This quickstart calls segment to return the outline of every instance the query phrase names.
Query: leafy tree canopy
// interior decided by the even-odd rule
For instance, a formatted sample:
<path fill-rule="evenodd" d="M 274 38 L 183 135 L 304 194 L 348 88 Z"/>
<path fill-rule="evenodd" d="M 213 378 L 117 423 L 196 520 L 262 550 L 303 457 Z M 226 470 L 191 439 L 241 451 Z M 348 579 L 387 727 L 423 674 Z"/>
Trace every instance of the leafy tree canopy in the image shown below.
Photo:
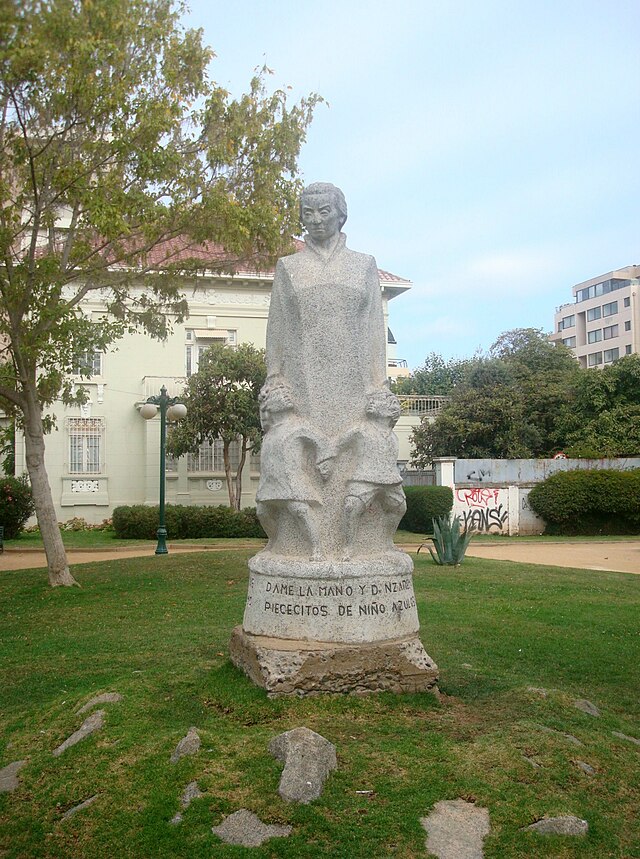
<path fill-rule="evenodd" d="M 243 343 L 235 348 L 216 343 L 205 351 L 200 359 L 198 372 L 190 377 L 182 400 L 187 407 L 187 417 L 169 431 L 167 450 L 175 456 L 196 452 L 203 442 L 213 443 L 217 439 L 222 439 L 225 470 L 230 502 L 230 506 L 240 510 L 242 469 L 249 451 L 256 452 L 260 448 L 261 432 L 258 396 L 266 378 L 265 351 Z M 230 445 L 237 440 L 240 447 L 240 460 L 236 473 L 232 474 L 230 455 Z"/>
<path fill-rule="evenodd" d="M 493 345 L 487 356 L 477 355 L 467 362 L 459 378 L 449 391 L 450 399 L 433 423 L 427 419 L 413 432 L 414 453 L 413 462 L 419 467 L 427 467 L 434 456 L 450 455 L 468 458 L 522 458 L 551 456 L 561 450 L 572 456 L 593 457 L 640 454 L 640 355 L 630 355 L 602 369 L 581 369 L 569 349 L 549 342 L 542 331 L 537 329 L 518 329 L 503 333 Z M 429 356 L 429 367 L 442 369 L 445 364 Z"/>
<path fill-rule="evenodd" d="M 202 43 L 202 31 L 185 29 L 180 22 L 185 6 L 170 0 L 4 0 L 0 26 L 0 407 L 19 416 L 25 431 L 26 458 L 52 583 L 71 584 L 44 465 L 43 432 L 49 427 L 42 411 L 57 399 L 75 399 L 69 377 L 82 354 L 105 349 L 127 330 L 142 329 L 156 338 L 165 336 L 168 318 L 181 319 L 187 311 L 177 276 L 204 268 L 226 272 L 249 260 L 258 267 L 284 251 L 298 230 L 297 157 L 318 98 L 312 95 L 291 106 L 284 91 L 267 92 L 266 69 L 252 79 L 247 94 L 235 100 L 208 76 L 213 51 Z M 82 301 L 97 295 L 104 311 L 99 323 L 82 314 Z"/>

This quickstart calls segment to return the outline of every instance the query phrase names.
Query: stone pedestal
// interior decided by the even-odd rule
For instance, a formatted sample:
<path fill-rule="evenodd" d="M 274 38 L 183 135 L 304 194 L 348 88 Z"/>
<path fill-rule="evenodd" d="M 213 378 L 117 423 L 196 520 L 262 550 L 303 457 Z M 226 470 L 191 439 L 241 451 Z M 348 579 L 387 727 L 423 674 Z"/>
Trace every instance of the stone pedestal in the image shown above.
<path fill-rule="evenodd" d="M 412 560 L 406 553 L 391 551 L 382 557 L 346 562 L 313 562 L 292 558 L 272 557 L 265 551 L 251 559 L 249 589 L 243 624 L 234 630 L 230 645 L 231 660 L 270 695 L 312 694 L 331 692 L 362 694 L 375 691 L 412 692 L 434 690 L 438 675 L 438 668 L 425 651 L 418 636 L 419 627 L 412 578 Z"/>

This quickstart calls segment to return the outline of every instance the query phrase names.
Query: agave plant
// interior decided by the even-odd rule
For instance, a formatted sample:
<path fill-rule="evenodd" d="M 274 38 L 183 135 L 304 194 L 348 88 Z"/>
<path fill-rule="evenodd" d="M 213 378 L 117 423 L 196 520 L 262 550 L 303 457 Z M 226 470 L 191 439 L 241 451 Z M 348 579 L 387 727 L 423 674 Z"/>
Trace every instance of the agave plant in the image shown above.
<path fill-rule="evenodd" d="M 461 528 L 459 516 L 455 516 L 451 521 L 446 517 L 436 517 L 433 521 L 434 535 L 431 541 L 434 543 L 435 551 L 429 546 L 429 551 L 435 563 L 439 565 L 450 565 L 457 566 L 461 564 L 473 533 L 469 528 Z"/>

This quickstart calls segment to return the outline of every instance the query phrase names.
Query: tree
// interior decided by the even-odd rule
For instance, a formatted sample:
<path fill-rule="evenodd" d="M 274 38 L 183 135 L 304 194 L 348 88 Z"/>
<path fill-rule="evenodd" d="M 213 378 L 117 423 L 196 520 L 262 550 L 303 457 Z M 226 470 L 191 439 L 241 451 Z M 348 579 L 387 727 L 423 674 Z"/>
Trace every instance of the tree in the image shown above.
<path fill-rule="evenodd" d="M 426 419 L 413 432 L 414 464 L 424 468 L 435 456 L 451 455 L 468 458 L 524 458 L 551 455 L 563 447 L 566 436 L 558 418 L 572 400 L 579 368 L 570 351 L 564 347 L 551 344 L 540 329 L 516 329 L 503 333 L 492 346 L 487 357 L 477 356 L 466 364 L 460 379 L 450 390 L 451 399 L 433 423 Z"/>
<path fill-rule="evenodd" d="M 224 466 L 230 505 L 233 509 L 240 510 L 242 487 L 242 473 L 248 452 L 259 450 L 261 435 L 260 414 L 258 396 L 266 378 L 265 352 L 249 344 L 241 344 L 236 349 L 218 343 L 206 349 L 200 359 L 198 372 L 190 377 L 182 400 L 187 407 L 187 417 L 170 430 L 166 449 L 175 456 L 196 452 L 203 442 L 214 443 L 216 439 L 222 439 Z M 231 443 L 238 441 L 240 448 L 239 463 L 234 475 L 232 472 L 230 453 Z"/>
<path fill-rule="evenodd" d="M 586 369 L 581 371 L 575 387 L 575 400 L 560 415 L 559 422 L 566 437 L 565 452 L 570 455 L 591 458 L 607 456 L 640 456 L 640 355 L 634 353 L 600 369 Z"/>
<path fill-rule="evenodd" d="M 297 157 L 318 98 L 313 95 L 290 107 L 283 91 L 266 92 L 265 70 L 251 81 L 249 92 L 236 101 L 208 78 L 211 51 L 202 44 L 201 32 L 181 27 L 182 3 L 166 0 L 4 0 L 0 30 L 0 405 L 20 422 L 25 434 L 26 460 L 52 585 L 75 585 L 67 565 L 44 461 L 44 435 L 52 424 L 45 410 L 58 399 L 68 403 L 83 396 L 82 390 L 74 395 L 70 376 L 84 352 L 103 351 L 127 330 L 143 330 L 159 339 L 166 335 L 169 314 L 179 321 L 186 313 L 179 276 L 202 268 L 200 245 L 207 242 L 207 269 L 232 272 L 239 263 L 251 261 L 257 267 L 283 252 L 297 230 Z M 104 300 L 104 318 L 95 325 L 80 312 L 83 299 L 97 290 Z"/>

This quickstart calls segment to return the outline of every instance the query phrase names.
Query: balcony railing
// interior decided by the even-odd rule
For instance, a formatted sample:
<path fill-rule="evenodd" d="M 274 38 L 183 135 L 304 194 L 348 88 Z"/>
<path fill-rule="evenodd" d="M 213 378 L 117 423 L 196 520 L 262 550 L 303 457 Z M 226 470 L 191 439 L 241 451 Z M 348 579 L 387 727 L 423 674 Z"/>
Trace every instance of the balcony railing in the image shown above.
<path fill-rule="evenodd" d="M 401 410 L 403 415 L 418 416 L 434 416 L 438 415 L 446 403 L 450 400 L 450 396 L 438 395 L 423 396 L 419 395 L 399 395 Z"/>
<path fill-rule="evenodd" d="M 146 400 L 148 397 L 158 395 L 163 384 L 167 391 L 168 396 L 173 397 L 182 395 L 187 381 L 185 377 L 165 376 L 144 376 L 142 382 L 142 400 Z"/>

